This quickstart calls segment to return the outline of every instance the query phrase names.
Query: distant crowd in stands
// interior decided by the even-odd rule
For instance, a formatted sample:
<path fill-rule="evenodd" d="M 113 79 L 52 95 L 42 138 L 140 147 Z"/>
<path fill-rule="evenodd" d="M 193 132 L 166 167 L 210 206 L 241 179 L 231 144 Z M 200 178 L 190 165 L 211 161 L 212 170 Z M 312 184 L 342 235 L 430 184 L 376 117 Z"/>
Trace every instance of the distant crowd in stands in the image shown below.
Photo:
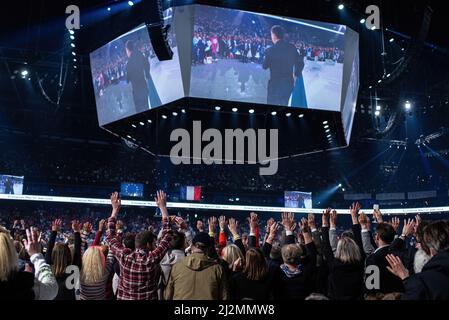
<path fill-rule="evenodd" d="M 425 221 L 419 215 L 401 221 L 397 216 L 387 222 L 378 209 L 371 214 L 376 225 L 371 225 L 371 217 L 360 211 L 360 204 L 354 203 L 350 208 L 351 228 L 337 233 L 338 213 L 330 208 L 321 213 L 321 224 L 313 213 L 297 221 L 293 213 L 284 213 L 263 223 L 257 213 L 251 213 L 244 223 L 232 217 L 210 217 L 207 222 L 200 220 L 190 223 L 178 215 L 169 215 L 165 193 L 159 190 L 155 200 L 162 216 L 158 223 L 147 219 L 131 219 L 126 223 L 121 220 L 121 200 L 117 192 L 111 195 L 112 211 L 108 219 L 99 220 L 91 214 L 68 215 L 44 221 L 42 215 L 22 220 L 3 221 L 0 231 L 0 299 L 85 300 L 193 300 L 247 300 L 302 300 L 307 299 L 330 300 L 445 300 L 449 299 L 449 225 L 447 221 Z M 74 277 L 76 268 L 80 269 L 79 278 Z"/>
<path fill-rule="evenodd" d="M 259 25 L 258 21 L 241 21 L 237 26 L 232 18 L 224 20 L 222 16 L 218 18 L 212 18 L 209 16 L 198 15 L 195 22 L 195 30 L 193 39 L 192 56 L 192 64 L 201 64 L 208 63 L 208 58 L 210 58 L 209 63 L 222 59 L 237 59 L 244 63 L 254 62 L 261 64 L 264 59 L 266 48 L 272 45 L 270 38 L 269 28 L 265 30 Z M 313 61 L 324 61 L 329 60 L 334 62 L 343 63 L 344 56 L 343 52 L 340 48 L 321 45 L 314 45 L 305 41 L 308 37 L 303 31 L 296 29 L 287 34 L 288 41 L 294 44 L 301 56 Z"/>

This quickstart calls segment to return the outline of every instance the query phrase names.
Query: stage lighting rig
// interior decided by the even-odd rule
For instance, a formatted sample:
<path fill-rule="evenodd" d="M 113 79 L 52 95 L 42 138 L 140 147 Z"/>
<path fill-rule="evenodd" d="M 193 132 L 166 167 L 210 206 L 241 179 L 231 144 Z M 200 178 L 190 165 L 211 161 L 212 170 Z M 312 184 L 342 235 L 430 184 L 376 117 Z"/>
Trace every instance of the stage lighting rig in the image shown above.
<path fill-rule="evenodd" d="M 415 144 L 419 147 L 422 145 L 428 144 L 432 141 L 443 136 L 448 133 L 449 133 L 449 129 L 444 127 L 441 127 L 438 131 L 433 133 L 426 136 L 422 135 L 416 140 Z"/>

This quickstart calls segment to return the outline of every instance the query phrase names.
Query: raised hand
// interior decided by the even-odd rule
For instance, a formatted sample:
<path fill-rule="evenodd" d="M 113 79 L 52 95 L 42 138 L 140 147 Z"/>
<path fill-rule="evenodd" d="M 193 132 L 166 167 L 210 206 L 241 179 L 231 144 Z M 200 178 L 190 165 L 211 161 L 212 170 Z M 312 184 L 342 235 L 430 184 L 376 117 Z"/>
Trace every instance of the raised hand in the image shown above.
<path fill-rule="evenodd" d="M 294 214 L 292 213 L 287 213 L 283 212 L 285 213 L 281 213 L 282 224 L 285 230 L 288 231 L 292 231 L 295 229 L 292 227 L 296 227 L 294 219 Z"/>
<path fill-rule="evenodd" d="M 270 226 L 269 235 L 266 241 L 266 242 L 271 244 L 274 240 L 276 238 L 277 232 L 279 228 L 279 224 L 277 221 Z"/>
<path fill-rule="evenodd" d="M 73 232 L 80 232 L 81 228 L 81 225 L 79 221 L 77 220 L 73 220 L 72 223 L 72 228 Z"/>
<path fill-rule="evenodd" d="M 209 233 L 214 233 L 217 226 L 217 218 L 213 216 L 208 219 Z"/>
<path fill-rule="evenodd" d="M 309 225 L 311 229 L 316 229 L 315 216 L 313 213 L 309 213 L 307 217 L 308 222 L 308 226 Z"/>
<path fill-rule="evenodd" d="M 238 235 L 237 226 L 237 222 L 234 218 L 230 218 L 228 221 L 228 228 L 231 233 L 233 236 L 233 237 Z"/>
<path fill-rule="evenodd" d="M 382 214 L 381 214 L 380 210 L 374 210 L 373 214 L 375 219 L 378 224 L 383 222 Z"/>
<path fill-rule="evenodd" d="M 83 231 L 88 234 L 90 234 L 92 231 L 92 224 L 89 222 L 85 222 L 83 225 Z"/>
<path fill-rule="evenodd" d="M 107 223 L 105 219 L 101 219 L 103 220 L 100 220 L 99 225 L 99 229 L 97 229 L 101 232 L 103 232 L 106 228 Z"/>
<path fill-rule="evenodd" d="M 332 210 L 332 212 L 330 214 L 330 227 L 332 228 L 336 228 L 337 216 L 337 212 L 336 210 Z"/>
<path fill-rule="evenodd" d="M 187 224 L 182 217 L 176 216 L 174 219 L 174 223 L 177 225 L 180 230 L 186 230 L 188 229 Z"/>
<path fill-rule="evenodd" d="M 272 218 L 271 218 L 267 220 L 266 231 L 268 234 L 271 226 L 271 225 L 276 221 Z"/>
<path fill-rule="evenodd" d="M 52 228 L 52 232 L 53 231 L 59 232 L 62 224 L 62 220 L 60 219 L 55 219 L 52 223 L 51 230 Z"/>
<path fill-rule="evenodd" d="M 408 278 L 409 274 L 408 270 L 405 268 L 400 258 L 391 254 L 386 255 L 386 259 L 389 264 L 389 266 L 387 266 L 387 269 L 402 280 Z"/>
<path fill-rule="evenodd" d="M 396 233 L 400 225 L 400 219 L 397 217 L 393 217 L 390 222 L 390 223 L 393 228 Z"/>
<path fill-rule="evenodd" d="M 304 235 L 304 233 L 309 233 L 310 231 L 308 224 L 308 220 L 304 218 L 302 218 L 300 224 L 301 231 Z"/>
<path fill-rule="evenodd" d="M 224 230 L 226 226 L 226 217 L 222 215 L 222 216 L 219 217 L 219 226 L 221 231 L 225 231 Z"/>
<path fill-rule="evenodd" d="M 26 250 L 30 257 L 35 254 L 40 253 L 41 253 L 41 235 L 37 230 L 36 228 L 32 227 L 30 229 L 26 229 L 26 233 L 27 239 L 24 239 L 23 242 Z"/>
<path fill-rule="evenodd" d="M 323 227 L 327 227 L 328 225 L 328 220 L 331 210 L 332 209 L 328 208 L 327 209 L 323 211 L 322 218 L 322 225 Z"/>
<path fill-rule="evenodd" d="M 415 221 L 412 219 L 404 219 L 404 224 L 402 232 L 402 236 L 403 234 L 406 238 L 407 237 L 413 234 L 415 230 Z"/>
<path fill-rule="evenodd" d="M 160 190 L 158 190 L 155 199 L 156 204 L 160 210 L 161 211 L 162 219 L 163 222 L 168 222 L 169 220 L 169 218 L 167 208 L 167 203 L 166 194 L 164 191 Z"/>
<path fill-rule="evenodd" d="M 358 224 L 358 213 L 361 207 L 359 202 L 356 202 L 352 204 L 349 209 L 350 211 L 351 216 L 353 224 Z"/>
<path fill-rule="evenodd" d="M 121 200 L 118 192 L 115 192 L 111 194 L 111 201 L 112 209 L 112 213 L 111 215 L 115 217 L 117 216 L 121 206 Z"/>
<path fill-rule="evenodd" d="M 250 233 L 255 233 L 255 231 L 258 226 L 258 215 L 256 213 L 252 212 L 251 211 L 250 216 L 248 219 L 250 226 Z"/>
<path fill-rule="evenodd" d="M 364 229 L 368 229 L 368 222 L 369 218 L 367 216 L 364 212 L 361 212 L 358 218 L 358 220 L 363 230 Z"/>

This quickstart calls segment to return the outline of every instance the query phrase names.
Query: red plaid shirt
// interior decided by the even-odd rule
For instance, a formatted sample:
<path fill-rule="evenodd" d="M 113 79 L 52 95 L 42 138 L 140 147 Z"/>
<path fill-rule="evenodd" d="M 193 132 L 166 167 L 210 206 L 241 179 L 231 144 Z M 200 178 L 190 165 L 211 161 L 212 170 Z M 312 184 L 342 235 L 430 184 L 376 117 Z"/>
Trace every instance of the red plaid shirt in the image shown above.
<path fill-rule="evenodd" d="M 169 246 L 167 231 L 171 230 L 168 222 L 163 224 L 163 236 L 157 248 L 150 252 L 140 249 L 131 250 L 127 248 L 116 238 L 115 231 L 116 218 L 110 217 L 108 221 L 108 226 L 110 231 L 106 239 L 110 249 L 119 263 L 120 267 L 120 278 L 117 295 L 117 299 L 122 300 L 158 300 L 158 285 L 160 274 L 160 267 L 159 263 L 164 256 Z"/>

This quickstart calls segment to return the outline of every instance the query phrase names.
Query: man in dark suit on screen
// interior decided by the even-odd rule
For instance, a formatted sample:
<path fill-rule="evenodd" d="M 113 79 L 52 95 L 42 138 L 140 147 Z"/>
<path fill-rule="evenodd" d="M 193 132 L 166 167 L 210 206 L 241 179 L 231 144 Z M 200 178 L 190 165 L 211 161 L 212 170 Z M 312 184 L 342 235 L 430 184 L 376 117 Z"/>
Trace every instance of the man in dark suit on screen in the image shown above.
<path fill-rule="evenodd" d="M 265 54 L 265 58 L 263 62 L 263 69 L 270 69 L 270 79 L 268 83 L 267 103 L 271 105 L 280 105 L 287 106 L 294 87 L 295 80 L 294 77 L 301 76 L 304 66 L 304 62 L 294 45 L 289 43 L 284 40 L 285 34 L 285 30 L 282 26 L 276 25 L 271 28 L 271 38 L 274 45 L 266 50 Z"/>
<path fill-rule="evenodd" d="M 149 109 L 150 108 L 148 100 L 149 94 L 147 79 L 150 79 L 150 66 L 148 60 L 135 46 L 135 42 L 129 39 L 126 43 L 126 53 L 128 57 L 128 62 L 126 68 L 127 78 L 127 82 L 132 84 L 133 98 L 136 110 L 136 112 L 141 112 Z"/>

